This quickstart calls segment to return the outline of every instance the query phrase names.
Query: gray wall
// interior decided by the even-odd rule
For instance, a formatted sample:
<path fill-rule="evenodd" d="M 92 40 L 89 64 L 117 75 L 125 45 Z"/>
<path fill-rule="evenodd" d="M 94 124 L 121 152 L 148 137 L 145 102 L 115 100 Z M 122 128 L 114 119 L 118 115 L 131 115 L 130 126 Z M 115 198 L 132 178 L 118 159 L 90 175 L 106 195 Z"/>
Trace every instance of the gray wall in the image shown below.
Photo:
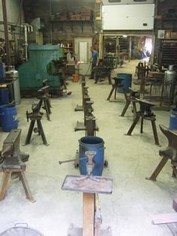
<path fill-rule="evenodd" d="M 24 18 L 23 13 L 21 2 L 23 1 L 19 0 L 6 0 L 7 12 L 7 16 L 8 22 L 17 25 L 19 25 L 24 22 Z M 2 1 L 0 0 L 0 10 L 1 8 L 0 15 L 0 19 L 1 23 L 0 28 L 0 37 L 3 38 L 4 38 L 4 27 L 2 23 L 3 19 L 2 5 Z M 11 40 L 13 37 L 14 32 L 11 32 L 10 26 L 9 29 L 9 36 Z M 17 32 L 20 30 L 16 30 Z"/>

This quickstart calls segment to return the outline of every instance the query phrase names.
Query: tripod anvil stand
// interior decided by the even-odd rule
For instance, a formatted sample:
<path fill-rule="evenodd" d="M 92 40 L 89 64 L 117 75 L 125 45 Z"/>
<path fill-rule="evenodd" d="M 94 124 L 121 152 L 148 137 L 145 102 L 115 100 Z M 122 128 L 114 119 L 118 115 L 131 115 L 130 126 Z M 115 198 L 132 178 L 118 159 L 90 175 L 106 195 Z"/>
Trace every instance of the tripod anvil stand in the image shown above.
<path fill-rule="evenodd" d="M 73 226 L 73 225 L 69 228 L 67 236 L 110 236 L 112 235 L 110 227 L 109 227 L 105 230 L 101 230 L 101 223 L 102 221 L 99 210 L 96 203 L 96 198 L 98 194 L 98 193 L 103 194 L 111 194 L 112 192 L 112 184 L 113 180 L 111 178 L 107 178 L 99 176 L 93 176 L 92 174 L 94 166 L 94 160 L 95 152 L 91 151 L 86 151 L 88 152 L 85 152 L 86 157 L 82 159 L 88 158 L 87 167 L 87 172 L 88 174 L 83 176 L 82 174 L 81 176 L 75 175 L 68 175 L 66 176 L 62 186 L 62 190 L 66 190 L 83 192 L 83 228 L 78 228 Z M 73 160 L 68 160 L 71 161 L 75 161 Z M 60 164 L 63 162 L 59 162 Z"/>
<path fill-rule="evenodd" d="M 27 135 L 25 142 L 25 145 L 30 144 L 30 142 L 33 130 L 36 134 L 37 132 L 41 137 L 44 145 L 48 145 L 43 128 L 41 121 L 43 113 L 42 114 L 39 110 L 39 104 L 35 105 L 33 105 L 32 108 L 32 112 L 29 113 L 28 111 L 26 112 L 27 122 L 30 118 L 30 124 Z M 34 128 L 35 124 L 35 122 L 37 123 L 37 127 Z"/>

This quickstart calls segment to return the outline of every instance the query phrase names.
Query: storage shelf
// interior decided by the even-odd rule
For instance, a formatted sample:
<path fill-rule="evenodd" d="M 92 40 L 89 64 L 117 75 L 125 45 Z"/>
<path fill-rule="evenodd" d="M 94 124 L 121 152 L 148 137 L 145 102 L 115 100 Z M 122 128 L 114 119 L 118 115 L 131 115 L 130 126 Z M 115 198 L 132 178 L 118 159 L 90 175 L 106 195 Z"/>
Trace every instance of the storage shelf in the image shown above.
<path fill-rule="evenodd" d="M 163 65 L 167 66 L 170 65 L 177 65 L 177 40 L 173 40 L 167 39 L 169 40 L 163 40 L 161 41 L 160 50 L 160 64 Z"/>
<path fill-rule="evenodd" d="M 49 22 L 53 25 L 56 24 L 60 24 L 62 26 L 62 30 L 64 29 L 64 25 L 66 24 L 69 25 L 73 33 L 74 29 L 75 24 L 76 25 L 79 25 L 81 27 L 82 33 L 84 29 L 84 25 L 86 24 L 90 24 L 91 28 L 92 26 L 92 32 L 93 30 L 94 23 L 93 20 L 83 20 L 79 19 L 77 20 L 52 20 Z"/>

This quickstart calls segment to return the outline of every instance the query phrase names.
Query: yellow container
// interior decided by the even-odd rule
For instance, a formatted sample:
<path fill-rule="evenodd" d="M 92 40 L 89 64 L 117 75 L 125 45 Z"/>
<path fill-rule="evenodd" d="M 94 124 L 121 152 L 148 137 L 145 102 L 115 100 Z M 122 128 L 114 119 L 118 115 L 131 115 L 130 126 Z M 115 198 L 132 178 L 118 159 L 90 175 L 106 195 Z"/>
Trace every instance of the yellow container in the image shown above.
<path fill-rule="evenodd" d="M 78 82 L 79 80 L 79 75 L 77 74 L 73 74 L 72 77 L 72 81 L 74 82 Z"/>

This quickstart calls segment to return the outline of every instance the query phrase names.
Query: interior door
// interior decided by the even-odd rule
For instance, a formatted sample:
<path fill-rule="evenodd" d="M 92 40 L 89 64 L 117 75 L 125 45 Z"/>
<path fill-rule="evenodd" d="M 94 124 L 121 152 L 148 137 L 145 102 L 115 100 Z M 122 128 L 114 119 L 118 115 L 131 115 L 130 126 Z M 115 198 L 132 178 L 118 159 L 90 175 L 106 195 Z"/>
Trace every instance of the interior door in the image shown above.
<path fill-rule="evenodd" d="M 89 76 L 91 71 L 91 61 L 90 63 L 91 55 L 90 48 L 92 45 L 92 38 L 79 37 L 74 39 L 74 47 L 76 59 L 78 60 L 79 64 L 78 69 L 78 73 L 84 75 Z"/>

